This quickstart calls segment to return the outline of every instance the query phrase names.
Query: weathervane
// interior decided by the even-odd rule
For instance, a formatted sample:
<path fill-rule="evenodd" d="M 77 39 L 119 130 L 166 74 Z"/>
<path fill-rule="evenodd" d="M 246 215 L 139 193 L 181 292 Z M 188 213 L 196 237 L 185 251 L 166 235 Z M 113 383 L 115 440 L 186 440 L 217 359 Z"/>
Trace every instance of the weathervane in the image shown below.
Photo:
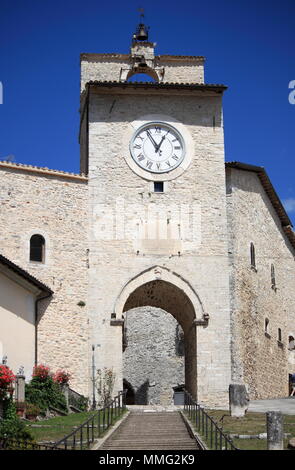
<path fill-rule="evenodd" d="M 138 11 L 140 14 L 140 23 L 143 23 L 144 15 L 144 8 L 139 8 Z"/>

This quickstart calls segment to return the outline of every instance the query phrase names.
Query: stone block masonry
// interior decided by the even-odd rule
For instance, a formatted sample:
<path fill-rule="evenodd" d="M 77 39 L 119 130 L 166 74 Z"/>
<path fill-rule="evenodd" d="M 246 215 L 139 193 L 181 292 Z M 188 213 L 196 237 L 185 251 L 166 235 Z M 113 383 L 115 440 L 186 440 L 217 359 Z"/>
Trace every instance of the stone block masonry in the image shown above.
<path fill-rule="evenodd" d="M 1 182 L 0 200 L 1 204 L 0 225 L 6 229 L 1 231 L 1 252 L 17 264 L 50 287 L 54 292 L 53 298 L 41 301 L 38 323 L 37 334 L 38 339 L 37 352 L 38 363 L 45 363 L 55 370 L 61 368 L 67 369 L 72 375 L 71 386 L 79 392 L 88 395 L 89 379 L 87 297 L 87 210 L 87 180 L 79 177 L 75 179 L 66 174 L 52 174 L 32 169 L 13 166 L 0 168 Z M 30 237 L 34 234 L 41 234 L 45 239 L 45 263 L 31 262 L 29 258 Z M 77 304 L 83 300 L 86 304 L 83 308 Z"/>
<path fill-rule="evenodd" d="M 184 337 L 182 329 L 174 317 L 170 314 L 160 309 L 148 307 L 142 307 L 130 310 L 125 313 L 125 318 L 126 340 L 127 345 L 123 355 L 123 376 L 133 389 L 134 392 L 135 404 L 161 404 L 169 405 L 173 403 L 173 388 L 184 383 Z"/>

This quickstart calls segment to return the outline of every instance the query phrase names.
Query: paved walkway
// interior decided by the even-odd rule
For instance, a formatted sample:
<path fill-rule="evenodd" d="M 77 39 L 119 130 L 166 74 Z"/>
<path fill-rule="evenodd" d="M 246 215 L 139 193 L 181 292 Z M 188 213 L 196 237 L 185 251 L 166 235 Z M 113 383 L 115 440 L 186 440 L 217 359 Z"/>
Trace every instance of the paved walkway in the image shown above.
<path fill-rule="evenodd" d="M 286 414 L 291 415 L 295 415 L 295 397 L 280 398 L 263 400 L 251 400 L 248 410 L 250 412 L 261 412 L 265 413 L 268 411 L 280 411 Z M 127 407 L 128 409 L 134 411 L 152 412 L 169 411 L 173 412 L 174 411 L 180 410 L 184 407 L 180 406 L 170 405 L 166 406 L 156 405 L 132 405 Z"/>
<path fill-rule="evenodd" d="M 153 412 L 160 412 L 169 411 L 171 412 L 181 410 L 183 409 L 183 406 L 179 405 L 172 405 L 174 404 L 168 405 L 156 405 L 151 404 L 147 405 L 127 405 L 127 408 L 131 411 Z"/>
<path fill-rule="evenodd" d="M 295 395 L 294 397 L 282 398 L 263 400 L 257 400 L 251 401 L 248 410 L 250 412 L 259 412 L 276 411 L 280 411 L 284 414 L 295 415 Z"/>

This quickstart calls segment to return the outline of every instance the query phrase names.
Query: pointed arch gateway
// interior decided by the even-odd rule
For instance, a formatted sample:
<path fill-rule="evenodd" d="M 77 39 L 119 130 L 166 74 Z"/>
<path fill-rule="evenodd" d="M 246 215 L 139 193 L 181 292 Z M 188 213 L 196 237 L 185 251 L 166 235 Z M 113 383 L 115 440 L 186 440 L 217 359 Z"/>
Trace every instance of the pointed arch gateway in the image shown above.
<path fill-rule="evenodd" d="M 203 306 L 197 294 L 190 284 L 181 276 L 166 267 L 160 266 L 153 266 L 128 281 L 121 291 L 115 303 L 114 310 L 116 314 L 116 318 L 124 318 L 124 313 L 133 308 L 147 306 L 160 308 L 169 313 L 175 318 L 182 328 L 184 333 L 185 353 L 185 385 L 188 391 L 195 397 L 197 397 L 197 351 L 196 326 L 197 320 L 204 317 L 204 311 Z"/>

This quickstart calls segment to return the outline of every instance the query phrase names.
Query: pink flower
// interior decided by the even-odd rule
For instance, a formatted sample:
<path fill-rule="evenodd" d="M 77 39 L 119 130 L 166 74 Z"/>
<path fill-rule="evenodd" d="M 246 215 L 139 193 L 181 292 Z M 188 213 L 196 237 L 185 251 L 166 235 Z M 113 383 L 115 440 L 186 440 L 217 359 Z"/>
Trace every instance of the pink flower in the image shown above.
<path fill-rule="evenodd" d="M 63 370 L 58 370 L 55 374 L 53 379 L 56 383 L 63 384 L 68 384 L 70 379 L 71 379 L 71 375 L 67 372 Z"/>
<path fill-rule="evenodd" d="M 13 384 L 15 380 L 15 376 L 12 371 L 8 366 L 4 365 L 0 365 L 0 397 L 5 398 L 7 395 L 7 393 L 13 393 L 13 388 L 12 384 Z"/>
<path fill-rule="evenodd" d="M 50 377 L 50 369 L 49 367 L 42 364 L 34 366 L 32 375 L 33 377 L 37 377 L 42 380 L 45 380 L 49 375 Z"/>

